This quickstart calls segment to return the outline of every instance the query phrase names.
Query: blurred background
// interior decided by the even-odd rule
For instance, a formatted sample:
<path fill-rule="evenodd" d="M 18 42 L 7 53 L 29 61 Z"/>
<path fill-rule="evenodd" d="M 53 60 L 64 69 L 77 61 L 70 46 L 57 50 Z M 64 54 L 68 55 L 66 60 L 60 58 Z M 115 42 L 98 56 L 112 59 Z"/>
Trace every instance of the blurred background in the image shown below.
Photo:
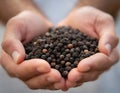
<path fill-rule="evenodd" d="M 110 70 L 101 75 L 98 79 L 99 80 L 93 81 L 95 82 L 90 82 L 86 83 L 79 87 L 71 89 L 65 93 L 98 93 L 120 93 L 120 62 L 119 62 L 113 66 Z M 56 24 L 66 16 L 75 4 L 77 0 L 57 0 L 57 3 L 56 0 L 35 0 L 39 5 L 44 12 L 53 23 Z M 9 77 L 2 67 L 0 67 L 0 93 L 64 93 L 64 92 L 57 90 L 59 91 L 55 91 L 43 90 L 31 90 L 21 81 L 15 78 L 13 78 Z M 116 22 L 116 32 L 119 37 L 120 37 L 120 12 Z M 2 41 L 5 30 L 5 25 L 4 27 L 1 23 L 0 26 L 0 44 Z M 120 43 L 118 46 L 120 53 Z M 1 48 L 0 46 L 0 50 L 1 52 Z"/>

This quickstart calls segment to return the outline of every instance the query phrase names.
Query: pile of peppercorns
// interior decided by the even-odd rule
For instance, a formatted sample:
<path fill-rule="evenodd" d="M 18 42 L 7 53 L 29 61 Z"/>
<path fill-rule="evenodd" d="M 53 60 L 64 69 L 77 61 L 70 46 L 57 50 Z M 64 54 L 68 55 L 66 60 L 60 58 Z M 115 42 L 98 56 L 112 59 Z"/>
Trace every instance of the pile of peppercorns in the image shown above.
<path fill-rule="evenodd" d="M 98 40 L 95 38 L 93 38 L 81 32 L 77 29 L 74 29 L 68 26 L 62 26 L 64 27 L 53 28 L 49 29 L 49 31 L 35 38 L 28 43 L 24 45 L 26 53 L 26 57 L 25 60 L 36 58 L 40 58 L 46 60 L 51 66 L 53 68 L 57 69 L 61 74 L 64 78 L 67 78 L 67 76 L 70 70 L 73 68 L 77 67 L 78 63 L 83 59 L 92 55 L 98 52 L 99 52 L 98 47 Z"/>

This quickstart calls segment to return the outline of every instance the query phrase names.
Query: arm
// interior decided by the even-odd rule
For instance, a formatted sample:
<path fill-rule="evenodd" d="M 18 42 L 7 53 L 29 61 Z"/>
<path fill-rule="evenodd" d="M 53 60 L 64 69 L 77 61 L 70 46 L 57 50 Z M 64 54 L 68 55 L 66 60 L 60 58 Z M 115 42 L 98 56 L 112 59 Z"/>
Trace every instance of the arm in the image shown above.
<path fill-rule="evenodd" d="M 82 0 L 78 1 L 78 2 L 75 8 L 79 8 L 83 6 L 92 6 L 101 10 L 110 14 L 114 17 L 116 17 L 117 14 L 120 8 L 120 0 Z"/>
<path fill-rule="evenodd" d="M 38 8 L 33 1 L 34 0 L 11 0 L 13 1 L 5 0 L 1 0 L 0 3 L 0 19 L 3 23 L 7 23 L 8 20 L 14 16 L 15 16 L 19 13 L 25 10 L 29 10 L 37 13 L 41 16 L 42 16 L 42 13 Z"/>

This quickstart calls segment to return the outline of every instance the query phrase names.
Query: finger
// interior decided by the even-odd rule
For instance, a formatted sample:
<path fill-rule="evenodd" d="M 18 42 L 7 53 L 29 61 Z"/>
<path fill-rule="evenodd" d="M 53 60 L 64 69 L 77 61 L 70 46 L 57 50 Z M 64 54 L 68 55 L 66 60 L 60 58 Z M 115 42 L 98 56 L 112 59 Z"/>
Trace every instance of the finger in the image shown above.
<path fill-rule="evenodd" d="M 119 54 L 117 47 L 116 49 L 115 47 L 109 57 L 109 60 L 112 60 L 110 61 L 112 65 L 118 62 L 120 57 Z"/>
<path fill-rule="evenodd" d="M 80 72 L 78 72 L 77 68 L 72 69 L 70 72 L 69 72 L 67 81 L 66 82 L 66 86 L 68 89 L 73 87 L 77 86 L 77 81 L 81 80 L 82 78 L 82 74 L 81 76 Z"/>
<path fill-rule="evenodd" d="M 82 79 L 77 81 L 76 83 L 79 84 L 86 82 L 93 81 L 97 79 L 98 79 L 99 75 L 104 72 L 102 71 L 91 71 L 93 72 L 81 73 Z"/>
<path fill-rule="evenodd" d="M 82 79 L 82 76 L 81 73 L 78 70 L 77 68 L 74 68 L 69 72 L 69 74 L 68 74 L 68 79 L 67 79 L 68 81 L 73 82 L 73 84 L 74 84 L 74 82 L 76 82 Z M 76 85 L 76 84 L 75 85 Z M 74 85 L 73 86 L 74 86 Z"/>
<path fill-rule="evenodd" d="M 53 90 L 60 90 L 61 89 L 63 91 L 67 91 L 68 90 L 65 85 L 65 80 L 63 78 L 58 82 L 54 83 L 52 87 L 50 83 L 50 85 L 46 87 L 46 89 Z"/>
<path fill-rule="evenodd" d="M 2 50 L 1 59 L 1 64 L 2 66 L 7 72 L 10 76 L 14 76 L 15 77 L 16 76 L 15 73 L 17 66 L 17 64 L 15 64 L 10 56 L 6 53 L 4 53 L 6 52 Z"/>
<path fill-rule="evenodd" d="M 110 54 L 113 48 L 115 48 L 118 43 L 118 38 L 115 32 L 115 27 L 113 18 L 109 15 L 107 14 L 100 14 L 103 15 L 102 17 L 100 16 L 97 17 L 96 22 L 95 29 L 96 27 L 96 32 L 98 33 L 99 37 L 100 38 L 98 48 L 99 46 L 100 51 L 108 55 Z"/>
<path fill-rule="evenodd" d="M 68 75 L 68 80 L 67 78 L 66 84 L 67 88 L 75 87 L 79 85 L 81 84 L 79 83 L 78 85 L 78 81 L 79 81 L 83 79 L 83 77 L 79 71 L 78 72 L 77 68 L 75 68 L 71 70 Z"/>
<path fill-rule="evenodd" d="M 54 89 L 54 83 L 59 82 L 62 78 L 60 74 L 57 70 L 53 69 L 50 69 L 52 70 L 48 73 L 40 75 L 29 80 L 25 82 L 28 86 L 29 88 L 34 89 L 47 89 L 45 88 L 51 85 Z"/>
<path fill-rule="evenodd" d="M 51 84 L 45 87 L 44 89 L 53 90 L 59 90 L 57 89 L 56 89 L 52 83 Z"/>
<path fill-rule="evenodd" d="M 72 82 L 76 85 L 75 83 L 80 82 L 78 83 L 83 83 L 83 80 L 84 82 L 88 80 L 88 81 L 96 79 L 98 75 L 102 72 L 104 71 L 93 71 L 84 73 L 80 72 L 79 72 L 77 68 L 74 69 L 72 69 L 69 74 L 68 76 L 68 80 L 71 82 Z"/>
<path fill-rule="evenodd" d="M 67 89 L 77 86 L 77 83 L 76 82 L 72 82 L 68 80 L 67 79 L 66 84 Z"/>
<path fill-rule="evenodd" d="M 53 86 L 50 85 L 46 87 L 46 89 L 55 90 L 62 89 L 60 90 L 65 90 L 65 80 L 62 78 L 61 80 L 53 84 Z"/>
<path fill-rule="evenodd" d="M 78 86 L 80 83 L 80 85 L 85 82 L 92 81 L 96 80 L 103 71 L 93 71 L 84 73 L 80 72 L 75 68 L 76 69 L 71 70 L 68 77 L 67 86 L 68 88 Z M 77 74 L 72 74 L 75 73 Z"/>
<path fill-rule="evenodd" d="M 6 29 L 7 30 L 5 34 L 4 39 L 2 43 L 2 47 L 6 53 L 7 53 L 13 58 L 14 62 L 20 62 L 24 60 L 25 55 L 25 51 L 23 46 L 21 42 L 22 40 L 21 31 L 24 27 L 25 26 L 21 23 L 23 22 L 15 22 L 17 23 L 13 22 L 9 21 L 11 22 L 8 22 Z"/>
<path fill-rule="evenodd" d="M 108 56 L 104 55 L 106 54 L 100 53 L 96 53 L 96 54 L 84 59 L 81 61 L 80 62 L 77 67 L 80 72 L 94 71 L 102 71 L 106 70 L 112 65 L 110 60 L 109 60 Z"/>
<path fill-rule="evenodd" d="M 75 88 L 81 86 L 82 86 L 83 83 L 80 83 L 78 81 L 76 86 L 74 86 Z"/>
<path fill-rule="evenodd" d="M 54 86 L 55 89 L 60 89 L 64 91 L 66 90 L 65 81 L 65 79 L 63 77 L 60 81 L 55 83 Z"/>
<path fill-rule="evenodd" d="M 16 76 L 25 81 L 26 80 L 27 80 L 35 76 L 45 73 L 50 72 L 51 68 L 49 64 L 47 64 L 49 63 L 44 60 L 40 59 L 31 59 L 33 60 L 29 60 L 22 62 L 24 63 L 19 64 L 19 65 L 16 70 Z"/>
<path fill-rule="evenodd" d="M 92 70 L 103 71 L 108 69 L 114 64 L 118 62 L 119 58 L 119 54 L 117 49 L 116 48 L 114 49 L 113 50 L 109 56 L 104 55 L 106 54 L 98 53 L 96 54 L 84 59 L 79 63 L 77 69 L 78 67 L 78 70 L 82 72 L 86 72 Z"/>

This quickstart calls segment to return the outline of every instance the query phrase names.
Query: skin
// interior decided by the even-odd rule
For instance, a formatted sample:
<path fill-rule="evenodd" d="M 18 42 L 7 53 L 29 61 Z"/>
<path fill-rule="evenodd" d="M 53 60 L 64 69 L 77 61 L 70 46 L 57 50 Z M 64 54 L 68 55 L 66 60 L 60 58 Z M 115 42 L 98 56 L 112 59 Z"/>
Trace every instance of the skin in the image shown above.
<path fill-rule="evenodd" d="M 24 10 L 28 10 L 38 13 L 38 15 L 43 16 L 42 10 L 41 12 L 39 8 L 38 10 L 38 8 L 34 2 L 33 0 L 12 0 L 10 3 L 9 0 L 3 0 L 5 1 L 0 1 L 1 2 L 0 5 L 0 19 L 5 25 L 8 21 L 8 20 L 20 13 L 24 11 Z M 4 8 L 4 12 L 3 10 Z"/>
<path fill-rule="evenodd" d="M 68 25 L 73 27 L 74 28 L 78 28 L 85 33 L 93 37 L 95 37 L 99 39 L 99 43 L 98 46 L 101 53 L 98 53 L 90 57 L 84 59 L 78 64 L 77 68 L 72 69 L 69 74 L 68 77 L 68 81 L 67 79 L 66 84 L 67 88 L 73 87 L 85 82 L 96 80 L 99 76 L 102 73 L 107 70 L 114 64 L 118 61 L 118 53 L 116 47 L 118 40 L 116 35 L 115 33 L 114 22 L 111 16 L 92 7 L 82 7 L 82 8 L 75 10 L 65 19 L 59 24 L 60 26 L 63 25 Z M 111 40 L 110 38 L 114 39 L 116 41 Z M 111 47 L 111 48 L 109 47 L 110 45 Z M 114 37 L 115 35 L 116 37 Z M 91 19 L 88 19 L 89 18 Z"/>
<path fill-rule="evenodd" d="M 2 0 L 0 4 L 2 4 L 1 7 L 5 9 L 12 14 L 8 15 L 4 11 L 0 9 L 0 17 L 3 23 L 7 23 L 6 26 L 6 30 L 4 38 L 2 44 L 2 52 L 0 60 L 1 64 L 8 73 L 11 76 L 16 77 L 23 81 L 29 88 L 34 89 L 47 89 L 54 90 L 59 89 L 64 90 L 68 90 L 69 88 L 79 86 L 85 82 L 96 80 L 102 73 L 106 71 L 113 65 L 117 62 L 119 58 L 118 53 L 117 46 L 118 42 L 118 38 L 115 32 L 114 20 L 113 19 L 111 15 L 113 15 L 114 16 L 117 12 L 119 8 L 120 1 L 118 0 L 112 0 L 108 4 L 108 0 L 81 0 L 76 7 L 72 10 L 68 16 L 59 23 L 58 26 L 65 25 L 69 25 L 73 27 L 73 28 L 77 28 L 89 35 L 95 37 L 99 39 L 99 46 L 100 53 L 98 53 L 81 61 L 78 65 L 78 67 L 71 70 L 68 76 L 68 79 L 66 80 L 63 79 L 58 71 L 54 69 L 50 68 L 50 66 L 45 60 L 39 59 L 34 59 L 26 61 L 24 61 L 25 53 L 23 46 L 23 44 L 29 41 L 34 37 L 42 33 L 46 32 L 48 28 L 49 28 L 54 25 L 44 16 L 43 16 L 42 12 L 38 10 L 38 9 L 32 0 L 19 0 L 19 2 L 15 0 L 13 0 L 10 2 L 7 0 Z M 110 9 L 107 8 L 108 5 L 112 8 Z M 103 12 L 97 9 L 100 9 L 106 12 Z M 18 8 L 14 8 L 13 6 L 14 5 Z M 9 7 L 13 8 L 11 11 Z M 113 1 L 117 2 L 113 4 Z M 3 2 L 5 6 L 3 6 Z M 116 7 L 113 6 L 115 5 Z"/>
<path fill-rule="evenodd" d="M 75 8 L 76 9 L 77 9 L 84 6 L 91 6 L 101 10 L 109 14 L 115 18 L 116 17 L 118 12 L 120 8 L 120 1 L 118 0 L 82 0 L 78 1 L 78 2 Z"/>

